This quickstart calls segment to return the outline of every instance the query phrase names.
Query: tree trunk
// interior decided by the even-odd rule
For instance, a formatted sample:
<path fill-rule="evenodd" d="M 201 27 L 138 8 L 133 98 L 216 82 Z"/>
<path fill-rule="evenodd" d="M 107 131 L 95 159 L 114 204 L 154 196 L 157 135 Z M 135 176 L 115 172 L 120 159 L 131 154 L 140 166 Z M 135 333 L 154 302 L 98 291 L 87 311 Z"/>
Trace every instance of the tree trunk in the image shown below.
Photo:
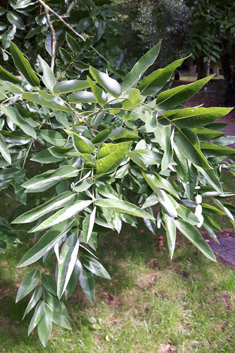
<path fill-rule="evenodd" d="M 196 59 L 198 71 L 198 76 L 197 78 L 198 80 L 206 77 L 209 76 L 210 72 L 210 60 L 209 58 L 207 62 L 204 62 L 204 58 L 205 57 L 201 56 L 200 57 Z"/>

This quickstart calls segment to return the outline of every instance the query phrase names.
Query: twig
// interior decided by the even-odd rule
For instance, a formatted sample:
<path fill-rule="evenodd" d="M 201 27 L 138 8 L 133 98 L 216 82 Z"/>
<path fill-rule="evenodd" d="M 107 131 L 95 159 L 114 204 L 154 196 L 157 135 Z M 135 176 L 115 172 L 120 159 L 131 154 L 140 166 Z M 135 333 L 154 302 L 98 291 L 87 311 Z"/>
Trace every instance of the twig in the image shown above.
<path fill-rule="evenodd" d="M 75 31 L 73 27 L 66 22 L 65 22 L 63 18 L 52 9 L 42 0 L 38 0 L 44 7 L 46 11 L 46 9 L 54 14 L 64 25 L 68 28 L 77 36 L 85 42 L 86 41 L 85 38 L 76 31 Z M 91 45 L 90 46 L 98 55 L 99 56 L 108 63 L 108 60 L 100 53 Z"/>
<path fill-rule="evenodd" d="M 52 38 L 52 43 L 51 48 L 52 52 L 51 67 L 52 72 L 54 72 L 55 61 L 56 53 L 56 48 L 57 40 L 56 33 L 53 26 L 51 21 L 50 20 L 49 11 L 48 7 L 45 7 L 45 11 L 48 24 L 51 30 Z"/>

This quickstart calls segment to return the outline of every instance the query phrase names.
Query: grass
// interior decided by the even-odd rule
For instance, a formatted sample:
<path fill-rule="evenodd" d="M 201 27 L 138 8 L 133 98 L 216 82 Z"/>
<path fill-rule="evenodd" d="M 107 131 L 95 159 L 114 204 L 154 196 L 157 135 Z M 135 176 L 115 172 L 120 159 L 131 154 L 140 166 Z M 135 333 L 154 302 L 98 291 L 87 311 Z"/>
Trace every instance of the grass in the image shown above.
<path fill-rule="evenodd" d="M 165 236 L 160 231 L 155 236 L 146 230 L 144 224 L 140 222 L 138 229 L 124 228 L 120 234 L 112 233 L 103 235 L 99 243 L 98 256 L 101 262 L 111 275 L 111 281 L 96 277 L 96 300 L 93 307 L 78 287 L 66 304 L 69 312 L 72 331 L 65 330 L 55 326 L 45 351 L 37 338 L 37 329 L 28 338 L 27 331 L 32 314 L 29 314 L 23 322 L 22 317 L 27 304 L 28 298 L 15 305 L 15 300 L 17 289 L 22 279 L 31 268 L 15 269 L 27 248 L 28 235 L 20 232 L 22 244 L 8 249 L 6 255 L 0 254 L 0 353 L 76 352 L 93 353 L 135 353 L 190 352 L 231 353 L 235 352 L 235 342 L 233 338 L 235 325 L 235 270 L 218 263 L 213 263 L 209 261 L 183 237 L 179 235 L 173 261 L 169 258 Z M 232 174 L 224 172 L 223 175 L 224 189 L 235 193 L 235 189 L 231 182 Z M 5 195 L 4 209 L 1 201 L 0 208 L 7 213 L 12 206 L 12 195 Z M 220 225 L 224 228 L 232 227 L 223 216 Z M 234 203 L 234 197 L 227 201 Z M 162 236 L 164 243 L 162 247 Z"/>
<path fill-rule="evenodd" d="M 164 352 L 167 346 L 172 348 L 171 352 L 224 352 L 235 352 L 235 343 L 233 337 L 235 322 L 234 312 L 235 306 L 235 270 L 218 263 L 211 263 L 181 236 L 178 237 L 174 260 L 170 261 L 166 247 L 166 242 L 164 238 L 164 246 L 159 248 L 160 232 L 156 237 L 147 231 L 143 232 L 144 226 L 140 223 L 139 230 L 125 228 L 120 235 L 113 233 L 107 234 L 101 239 L 98 251 L 99 258 L 111 275 L 112 280 L 108 281 L 100 278 L 96 278 L 96 301 L 94 307 L 88 302 L 79 288 L 74 293 L 67 303 L 72 331 L 67 331 L 55 326 L 49 342 L 45 352 L 120 352 L 127 353 Z M 28 300 L 24 300 L 18 304 L 14 304 L 17 287 L 28 269 L 15 270 L 15 267 L 25 250 L 24 245 L 11 249 L 5 257 L 1 254 L 0 285 L 0 353 L 21 353 L 42 352 L 43 348 L 38 340 L 36 330 L 28 338 L 27 329 L 30 317 L 21 321 Z"/>

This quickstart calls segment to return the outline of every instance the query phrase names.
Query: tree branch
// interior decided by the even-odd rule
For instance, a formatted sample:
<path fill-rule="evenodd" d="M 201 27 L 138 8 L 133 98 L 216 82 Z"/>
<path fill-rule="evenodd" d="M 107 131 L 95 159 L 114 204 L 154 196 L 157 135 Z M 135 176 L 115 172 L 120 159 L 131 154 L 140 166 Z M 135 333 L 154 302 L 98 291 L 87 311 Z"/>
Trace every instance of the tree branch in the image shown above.
<path fill-rule="evenodd" d="M 64 25 L 68 28 L 77 36 L 85 42 L 86 41 L 85 38 L 76 31 L 74 29 L 72 26 L 65 22 L 63 18 L 52 9 L 42 0 L 38 0 L 40 4 L 42 4 L 44 6 L 45 10 L 52 12 Z M 108 60 L 101 54 L 91 45 L 90 46 L 98 55 L 99 56 L 108 63 Z"/>
<path fill-rule="evenodd" d="M 56 54 L 56 50 L 57 40 L 56 33 L 53 26 L 51 21 L 50 20 L 49 11 L 48 7 L 45 7 L 45 11 L 48 24 L 51 30 L 52 38 L 52 43 L 51 48 L 52 52 L 51 67 L 52 72 L 54 72 L 55 60 Z"/>

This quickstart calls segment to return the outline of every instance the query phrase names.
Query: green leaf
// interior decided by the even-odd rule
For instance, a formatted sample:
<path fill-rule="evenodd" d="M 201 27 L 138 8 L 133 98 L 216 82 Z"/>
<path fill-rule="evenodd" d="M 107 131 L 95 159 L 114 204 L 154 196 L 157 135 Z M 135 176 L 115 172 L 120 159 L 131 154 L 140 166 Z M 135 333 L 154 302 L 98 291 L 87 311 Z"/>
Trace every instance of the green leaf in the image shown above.
<path fill-rule="evenodd" d="M 48 228 L 65 221 L 76 215 L 77 213 L 81 211 L 92 203 L 92 200 L 77 200 L 71 205 L 69 205 L 65 207 L 61 210 L 57 212 L 46 220 L 40 224 L 40 225 L 33 229 L 34 232 Z"/>
<path fill-rule="evenodd" d="M 106 93 L 99 87 L 87 76 L 87 80 L 90 86 L 95 97 L 97 102 L 98 102 L 100 106 L 104 106 L 107 102 L 108 99 Z"/>
<path fill-rule="evenodd" d="M 45 312 L 45 302 L 41 300 L 37 305 L 35 309 L 34 315 L 33 316 L 30 322 L 28 330 L 28 334 L 29 336 L 32 331 L 38 324 L 42 317 Z"/>
<path fill-rule="evenodd" d="M 86 243 L 88 243 L 92 232 L 93 230 L 95 219 L 96 212 L 96 208 L 95 206 L 91 214 L 87 216 L 86 217 L 83 221 L 82 226 L 82 230 L 85 244 Z"/>
<path fill-rule="evenodd" d="M 3 111 L 6 115 L 13 123 L 21 128 L 27 135 L 31 136 L 36 139 L 36 134 L 34 130 L 20 115 L 18 111 L 14 108 L 10 106 L 1 106 L 2 111 Z"/>
<path fill-rule="evenodd" d="M 167 239 L 168 245 L 169 250 L 171 259 L 173 258 L 174 251 L 175 247 L 176 235 L 176 227 L 174 222 L 174 218 L 170 217 L 169 216 L 165 214 L 166 230 Z"/>
<path fill-rule="evenodd" d="M 46 87 L 53 93 L 53 87 L 54 87 L 56 83 L 54 75 L 51 69 L 44 59 L 43 60 L 39 54 L 38 57 L 38 58 L 43 71 L 43 73 L 42 80 Z"/>
<path fill-rule="evenodd" d="M 93 144 L 96 144 L 106 141 L 110 135 L 112 131 L 113 127 L 112 126 L 102 131 L 95 136 L 91 141 Z"/>
<path fill-rule="evenodd" d="M 77 232 L 75 232 L 67 239 L 62 248 L 59 259 L 58 264 L 57 286 L 57 295 L 59 299 L 61 298 L 68 284 L 76 263 L 77 259 L 78 252 L 79 246 L 79 241 L 78 237 Z"/>
<path fill-rule="evenodd" d="M 136 164 L 140 167 L 144 169 L 145 170 L 146 170 L 146 166 L 145 165 L 141 159 L 138 154 L 132 151 L 128 151 L 130 152 L 127 152 L 127 156 Z"/>
<path fill-rule="evenodd" d="M 79 279 L 80 272 L 80 268 L 78 264 L 81 261 L 77 261 L 74 268 L 69 281 L 65 291 L 65 299 L 68 300 L 68 299 L 72 294 L 78 283 Z"/>
<path fill-rule="evenodd" d="M 70 95 L 68 99 L 69 103 L 75 104 L 82 103 L 96 103 L 97 101 L 93 93 L 91 92 L 83 91 L 79 91 L 81 92 L 75 92 Z"/>
<path fill-rule="evenodd" d="M 52 322 L 50 314 L 49 316 L 46 309 L 39 323 L 38 324 L 38 335 L 41 342 L 45 348 L 48 341 L 52 331 Z"/>
<path fill-rule="evenodd" d="M 42 273 L 42 284 L 44 288 L 54 296 L 56 296 L 56 295 L 57 289 L 56 291 L 57 286 L 55 278 L 50 275 L 48 275 L 44 273 Z M 61 307 L 63 303 L 61 301 L 59 306 L 57 302 L 55 303 L 58 305 L 56 305 L 58 309 L 61 308 Z M 57 300 L 58 302 L 58 299 Z"/>
<path fill-rule="evenodd" d="M 73 37 L 68 33 L 66 33 L 66 40 L 69 47 L 72 51 L 72 52 L 77 53 L 79 53 L 79 55 L 81 51 L 80 46 L 78 40 Z"/>
<path fill-rule="evenodd" d="M 12 43 L 10 44 L 10 48 L 14 63 L 16 67 L 19 71 L 31 85 L 32 86 L 39 86 L 40 84 L 40 82 L 34 71 L 32 69 L 28 61 L 20 51 L 16 45 Z"/>
<path fill-rule="evenodd" d="M 213 77 L 211 76 L 205 78 L 192 83 L 187 85 L 181 85 L 172 89 L 166 91 L 159 94 L 157 98 L 157 103 L 158 109 L 163 110 L 169 110 L 173 108 L 181 103 L 186 101 L 187 100 L 195 94 Z"/>
<path fill-rule="evenodd" d="M 174 188 L 168 180 L 163 178 L 158 174 L 146 174 L 142 173 L 145 179 L 153 191 L 157 193 L 158 189 L 163 189 L 169 192 L 177 198 L 179 198 L 178 194 Z"/>
<path fill-rule="evenodd" d="M 59 158 L 52 155 L 49 151 L 50 150 L 44 150 L 38 153 L 33 157 L 29 160 L 43 164 L 57 163 L 63 159 L 63 157 Z"/>
<path fill-rule="evenodd" d="M 10 82 L 14 84 L 19 84 L 21 82 L 18 78 L 14 76 L 9 72 L 5 70 L 1 65 L 0 67 L 0 78 L 1 80 Z"/>
<path fill-rule="evenodd" d="M 97 70 L 91 66 L 89 67 L 89 71 L 93 77 L 97 82 L 100 86 L 113 96 L 113 97 L 118 98 L 121 94 L 122 87 L 120 85 L 117 81 L 111 78 L 106 74 Z"/>
<path fill-rule="evenodd" d="M 34 292 L 28 304 L 24 313 L 24 315 L 22 319 L 23 320 L 28 313 L 33 309 L 41 297 L 41 296 L 43 292 L 42 288 L 41 286 L 37 286 L 37 287 Z"/>
<path fill-rule="evenodd" d="M 194 128 L 199 127 L 205 125 L 205 124 L 213 122 L 219 119 L 230 112 L 233 108 L 192 108 L 194 107 L 190 108 L 183 109 L 177 112 L 172 116 L 167 117 L 172 121 L 173 121 L 175 125 L 181 128 L 187 128 L 185 127 Z M 159 118 L 159 122 L 161 122 L 161 115 Z M 164 113 L 163 116 L 164 118 Z"/>
<path fill-rule="evenodd" d="M 10 47 L 11 42 L 14 38 L 16 32 L 16 28 L 14 25 L 13 27 L 9 27 L 9 28 L 4 34 L 2 38 L 2 45 L 4 49 L 8 49 L 6 48 Z M 8 59 L 8 56 L 7 57 Z"/>
<path fill-rule="evenodd" d="M 107 199 L 99 199 L 95 201 L 95 205 L 104 208 L 115 211 L 115 212 L 124 213 L 130 214 L 138 217 L 155 220 L 155 218 L 135 205 L 125 201 L 113 199 Z"/>
<path fill-rule="evenodd" d="M 191 130 L 187 129 L 181 129 L 174 137 L 177 147 L 183 155 L 195 165 L 195 166 L 205 177 L 213 186 L 218 192 L 222 193 L 222 189 L 220 183 L 217 178 L 215 174 L 213 169 L 209 166 L 207 161 L 205 157 L 202 153 L 200 149 L 199 142 L 197 136 Z"/>
<path fill-rule="evenodd" d="M 185 221 L 193 225 L 197 225 L 199 222 L 199 220 L 195 214 L 191 212 L 188 208 L 183 205 L 179 204 L 177 204 L 176 208 L 178 216 L 182 218 Z"/>
<path fill-rule="evenodd" d="M 72 136 L 74 148 L 80 153 L 88 153 L 88 154 L 94 151 L 95 149 L 95 147 L 91 141 L 85 137 L 74 132 L 72 132 Z M 70 130 L 69 133 L 71 133 Z"/>
<path fill-rule="evenodd" d="M 201 142 L 200 145 L 202 151 L 207 157 L 224 156 L 228 156 L 234 154 L 235 154 L 235 150 L 232 148 L 227 147 L 223 146 L 220 146 L 210 143 Z"/>
<path fill-rule="evenodd" d="M 85 81 L 79 80 L 69 80 L 67 81 L 63 81 L 56 84 L 53 89 L 54 94 L 66 94 L 72 92 L 83 90 L 90 87 L 88 81 L 84 80 Z"/>
<path fill-rule="evenodd" d="M 37 93 L 25 92 L 22 94 L 22 98 L 45 107 L 60 111 L 63 111 L 71 114 L 72 113 L 72 109 L 64 105 L 63 101 L 61 100 L 56 96 L 51 95 L 47 93 L 44 91 L 38 91 L 40 94 Z"/>
<path fill-rule="evenodd" d="M 109 138 L 115 141 L 116 140 L 128 138 L 126 139 L 139 139 L 138 133 L 132 130 L 129 130 L 125 128 L 115 128 L 117 129 L 113 129 L 112 133 L 109 136 Z"/>
<path fill-rule="evenodd" d="M 26 212 L 18 217 L 12 222 L 13 224 L 22 223 L 27 223 L 32 222 L 36 220 L 46 214 L 59 208 L 64 207 L 74 201 L 75 195 L 68 191 L 67 191 L 53 198 L 42 205 L 35 208 Z"/>
<path fill-rule="evenodd" d="M 203 203 L 201 204 L 202 208 L 202 213 L 209 214 L 222 215 L 226 214 L 222 211 L 221 211 L 215 207 L 211 205 Z"/>
<path fill-rule="evenodd" d="M 39 259 L 48 251 L 52 248 L 54 247 L 54 245 L 62 239 L 71 227 L 73 223 L 71 220 L 67 220 L 61 224 L 55 226 L 42 236 L 35 246 L 26 252 L 26 253 L 21 260 L 17 267 L 22 267 L 27 266 L 35 262 Z"/>
<path fill-rule="evenodd" d="M 66 141 L 60 133 L 56 131 L 43 129 L 39 131 L 39 135 L 40 135 L 42 139 L 46 140 L 48 142 L 53 145 L 60 146 L 60 147 L 64 146 L 64 145 Z"/>
<path fill-rule="evenodd" d="M 103 266 L 95 259 L 93 257 L 87 256 L 83 256 L 82 254 L 81 259 L 82 265 L 88 269 L 89 271 L 98 276 L 102 277 L 106 279 L 111 279 L 110 276 Z"/>
<path fill-rule="evenodd" d="M 5 143 L 5 141 L 2 135 L 0 133 L 0 151 L 3 157 L 7 162 L 7 163 L 11 164 L 11 158 L 10 153 Z"/>
<path fill-rule="evenodd" d="M 80 270 L 79 277 L 79 281 L 82 288 L 86 296 L 91 303 L 94 304 L 95 292 L 95 288 L 94 277 L 92 273 L 88 270 L 78 261 L 77 264 L 78 265 Z"/>
<path fill-rule="evenodd" d="M 127 91 L 129 90 L 127 89 L 134 87 L 139 80 L 140 78 L 143 74 L 148 68 L 150 66 L 153 64 L 157 57 L 159 52 L 161 43 L 158 43 L 152 48 L 143 56 L 141 58 L 134 66 L 130 72 L 128 74 L 123 81 L 122 87 L 122 91 L 123 93 Z"/>
<path fill-rule="evenodd" d="M 141 92 L 142 95 L 146 96 L 150 96 L 155 94 L 160 90 L 163 88 L 163 87 L 171 77 L 176 68 L 181 65 L 186 58 L 184 58 L 175 61 L 166 67 L 162 69 L 159 69 L 155 71 L 141 81 L 138 87 Z"/>
<path fill-rule="evenodd" d="M 17 293 L 16 299 L 16 303 L 20 301 L 22 299 L 28 294 L 36 287 L 39 282 L 40 278 L 40 271 L 37 269 L 32 271 L 26 275 L 21 283 Z"/>
<path fill-rule="evenodd" d="M 59 326 L 64 327 L 62 328 L 70 329 L 71 331 L 71 326 L 68 320 L 65 316 L 59 314 L 57 311 L 53 310 L 49 307 L 46 308 L 46 309 L 51 318 L 52 322 Z"/>
<path fill-rule="evenodd" d="M 99 159 L 96 164 L 96 168 L 97 174 L 109 173 L 116 169 L 121 163 L 126 156 L 128 147 L 127 146 L 120 148 L 119 148 L 118 144 L 114 145 L 117 146 L 115 150 L 113 150 L 111 146 L 110 150 L 110 154 L 102 158 L 100 158 L 101 152 L 102 154 L 102 148 L 99 152 Z M 105 147 L 106 151 L 110 148 Z"/>
<path fill-rule="evenodd" d="M 60 315 L 62 315 L 66 317 L 68 317 L 68 313 L 66 307 L 64 303 L 58 299 L 58 297 L 53 295 L 47 291 L 45 291 L 45 299 L 47 303 L 53 311 L 57 311 Z"/>
<path fill-rule="evenodd" d="M 9 22 L 17 28 L 21 30 L 25 30 L 25 27 L 23 22 L 21 18 L 17 12 L 13 11 L 9 11 L 8 13 L 7 11 L 7 18 Z"/>
<path fill-rule="evenodd" d="M 193 226 L 187 222 L 179 220 L 174 220 L 176 226 L 182 234 L 184 234 L 187 239 L 192 242 L 192 244 L 200 250 L 206 257 L 212 261 L 216 262 L 216 259 L 211 249 L 204 239 L 202 237 L 198 230 Z"/>
<path fill-rule="evenodd" d="M 78 33 L 80 33 L 84 31 L 90 26 L 92 22 L 92 18 L 90 17 L 87 17 L 83 18 L 78 22 L 77 27 L 76 29 Z"/>
<path fill-rule="evenodd" d="M 78 176 L 79 172 L 78 170 L 71 166 L 63 166 L 56 170 L 50 170 L 29 180 L 22 184 L 22 187 L 26 188 L 28 193 L 29 192 L 33 192 L 44 191 L 48 189 L 52 186 L 56 184 L 60 181 L 64 179 L 66 179 Z"/>

